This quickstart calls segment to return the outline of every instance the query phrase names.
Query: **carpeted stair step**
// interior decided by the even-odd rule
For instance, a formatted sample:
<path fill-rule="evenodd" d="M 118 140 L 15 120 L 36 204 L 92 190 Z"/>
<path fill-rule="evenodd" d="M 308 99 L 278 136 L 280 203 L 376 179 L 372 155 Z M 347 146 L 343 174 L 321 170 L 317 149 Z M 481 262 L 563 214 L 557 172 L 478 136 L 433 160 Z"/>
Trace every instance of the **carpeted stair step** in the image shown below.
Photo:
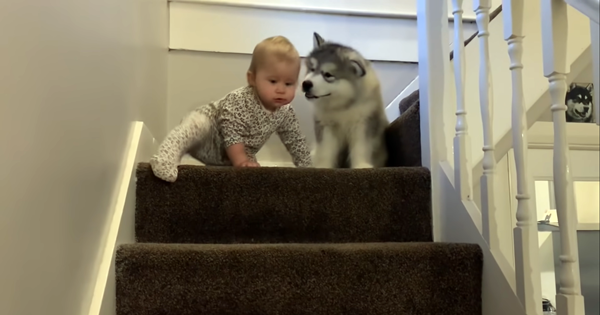
<path fill-rule="evenodd" d="M 177 182 L 169 183 L 156 178 L 153 174 L 148 163 L 139 163 L 137 170 L 136 237 L 138 242 L 161 243 L 332 243 L 355 242 L 423 242 L 432 241 L 430 171 L 422 167 L 385 168 L 354 170 L 345 169 L 273 168 L 267 167 L 238 169 L 227 167 L 207 167 L 188 165 L 180 165 Z"/>
<path fill-rule="evenodd" d="M 470 315 L 481 314 L 482 253 L 476 244 L 419 243 L 271 244 L 163 244 L 139 243 L 119 247 L 116 261 L 117 291 L 117 315 L 311 315 Z"/>

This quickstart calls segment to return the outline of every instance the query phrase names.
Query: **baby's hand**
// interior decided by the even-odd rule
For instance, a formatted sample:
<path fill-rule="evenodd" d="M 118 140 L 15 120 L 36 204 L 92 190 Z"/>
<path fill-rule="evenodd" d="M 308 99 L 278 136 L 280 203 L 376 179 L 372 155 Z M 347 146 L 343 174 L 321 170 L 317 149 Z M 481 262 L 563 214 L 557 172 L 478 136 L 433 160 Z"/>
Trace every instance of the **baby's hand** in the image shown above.
<path fill-rule="evenodd" d="M 260 165 L 256 162 L 254 162 L 250 160 L 246 160 L 236 165 L 233 166 L 235 167 L 260 167 Z"/>

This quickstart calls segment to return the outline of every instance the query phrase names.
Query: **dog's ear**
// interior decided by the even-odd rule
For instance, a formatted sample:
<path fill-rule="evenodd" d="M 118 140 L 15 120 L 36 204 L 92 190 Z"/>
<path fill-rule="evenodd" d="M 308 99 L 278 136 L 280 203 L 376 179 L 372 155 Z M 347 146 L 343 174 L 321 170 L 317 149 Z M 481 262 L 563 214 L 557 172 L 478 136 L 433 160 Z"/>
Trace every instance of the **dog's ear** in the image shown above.
<path fill-rule="evenodd" d="M 589 92 L 593 93 L 594 87 L 593 83 L 589 83 L 591 84 L 588 84 L 586 88 Z"/>
<path fill-rule="evenodd" d="M 359 62 L 354 60 L 350 60 L 350 64 L 352 68 L 353 73 L 358 77 L 363 77 L 366 73 L 365 68 Z"/>
<path fill-rule="evenodd" d="M 313 44 L 314 48 L 315 48 L 319 47 L 324 44 L 325 40 L 316 32 L 314 32 L 313 35 Z"/>
<path fill-rule="evenodd" d="M 575 83 L 571 83 L 570 87 L 569 85 L 569 90 L 572 90 L 577 87 L 577 84 Z"/>

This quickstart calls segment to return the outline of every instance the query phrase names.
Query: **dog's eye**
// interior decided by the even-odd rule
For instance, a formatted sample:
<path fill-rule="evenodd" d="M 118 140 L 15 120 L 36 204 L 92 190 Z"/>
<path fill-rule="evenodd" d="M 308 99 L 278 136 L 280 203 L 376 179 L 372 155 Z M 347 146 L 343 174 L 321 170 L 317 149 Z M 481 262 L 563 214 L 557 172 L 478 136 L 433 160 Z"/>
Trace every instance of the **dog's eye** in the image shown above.
<path fill-rule="evenodd" d="M 331 73 L 327 72 L 326 71 L 323 75 L 326 77 L 324 78 L 332 78 L 333 76 Z"/>

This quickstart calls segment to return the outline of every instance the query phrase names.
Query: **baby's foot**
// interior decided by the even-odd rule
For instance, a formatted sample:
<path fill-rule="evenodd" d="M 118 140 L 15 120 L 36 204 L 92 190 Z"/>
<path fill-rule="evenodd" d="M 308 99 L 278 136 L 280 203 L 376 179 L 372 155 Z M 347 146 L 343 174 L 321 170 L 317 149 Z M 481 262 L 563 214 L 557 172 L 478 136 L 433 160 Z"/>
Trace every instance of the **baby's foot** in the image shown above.
<path fill-rule="evenodd" d="M 161 154 L 162 155 L 155 155 L 151 158 L 150 163 L 153 172 L 155 176 L 159 178 L 168 182 L 174 182 L 177 178 L 178 172 L 177 165 L 173 161 L 169 159 L 165 156 Z"/>

